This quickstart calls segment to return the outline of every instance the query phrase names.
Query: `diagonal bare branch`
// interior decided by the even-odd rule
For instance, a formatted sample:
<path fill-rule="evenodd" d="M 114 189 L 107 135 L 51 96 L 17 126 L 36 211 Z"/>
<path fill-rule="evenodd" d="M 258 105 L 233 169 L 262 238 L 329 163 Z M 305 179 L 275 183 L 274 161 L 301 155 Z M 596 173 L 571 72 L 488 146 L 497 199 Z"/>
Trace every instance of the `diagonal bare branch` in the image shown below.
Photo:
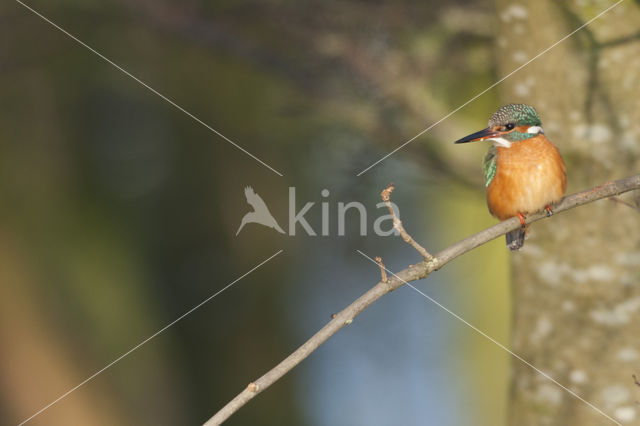
<path fill-rule="evenodd" d="M 432 257 L 410 266 L 388 278 L 386 282 L 381 281 L 337 314 L 321 329 L 301 346 L 272 369 L 248 386 L 205 423 L 205 426 L 219 425 L 253 398 L 278 380 L 297 365 L 343 327 L 350 324 L 356 316 L 383 296 L 407 283 L 424 278 L 453 260 L 469 251 L 521 226 L 518 218 L 513 217 L 477 233 L 443 250 Z M 605 183 L 590 189 L 567 196 L 554 207 L 554 213 L 559 213 L 597 200 L 614 196 L 630 191 L 640 189 L 640 173 L 620 180 Z M 526 222 L 530 223 L 547 218 L 546 210 L 527 215 Z"/>

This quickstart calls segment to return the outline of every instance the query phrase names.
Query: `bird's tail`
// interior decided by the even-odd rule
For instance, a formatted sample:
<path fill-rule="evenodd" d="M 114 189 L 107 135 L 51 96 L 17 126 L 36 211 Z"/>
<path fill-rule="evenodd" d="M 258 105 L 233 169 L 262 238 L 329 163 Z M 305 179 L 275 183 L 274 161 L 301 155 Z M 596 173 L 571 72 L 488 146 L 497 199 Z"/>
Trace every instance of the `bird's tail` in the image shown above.
<path fill-rule="evenodd" d="M 528 229 L 522 227 L 515 230 L 511 231 L 506 234 L 506 244 L 508 248 L 512 251 L 519 250 L 523 246 L 524 242 Z"/>

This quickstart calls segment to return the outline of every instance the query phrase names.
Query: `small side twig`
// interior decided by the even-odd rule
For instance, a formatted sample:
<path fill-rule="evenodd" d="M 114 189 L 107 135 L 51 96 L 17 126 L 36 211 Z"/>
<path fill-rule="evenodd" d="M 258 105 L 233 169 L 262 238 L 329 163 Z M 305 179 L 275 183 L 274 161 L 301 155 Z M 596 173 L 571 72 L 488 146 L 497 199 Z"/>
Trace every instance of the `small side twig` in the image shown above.
<path fill-rule="evenodd" d="M 640 206 L 635 205 L 626 201 L 621 199 L 621 198 L 614 196 L 608 198 L 610 201 L 625 205 L 635 210 L 640 213 Z"/>
<path fill-rule="evenodd" d="M 384 265 L 381 257 L 376 257 L 375 259 L 379 266 L 381 275 L 381 282 L 386 283 L 388 282 L 388 279 L 385 266 Z"/>
<path fill-rule="evenodd" d="M 381 192 L 381 197 L 383 201 L 386 205 L 393 219 L 393 225 L 405 242 L 409 244 L 421 254 L 424 259 L 428 261 L 434 257 L 422 246 L 413 239 L 406 231 L 403 226 L 401 220 L 397 216 L 391 204 L 390 200 L 390 196 L 393 191 L 396 188 L 392 182 L 391 184 Z"/>

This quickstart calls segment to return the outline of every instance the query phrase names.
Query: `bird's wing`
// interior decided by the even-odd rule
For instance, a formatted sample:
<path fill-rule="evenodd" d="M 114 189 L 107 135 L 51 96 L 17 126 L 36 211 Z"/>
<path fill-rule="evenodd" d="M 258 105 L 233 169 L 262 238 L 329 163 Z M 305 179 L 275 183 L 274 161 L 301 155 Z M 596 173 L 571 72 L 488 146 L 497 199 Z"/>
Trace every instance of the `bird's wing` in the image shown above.
<path fill-rule="evenodd" d="M 492 145 L 489 149 L 483 160 L 483 169 L 485 180 L 485 186 L 489 186 L 489 185 L 494 177 L 497 169 L 497 165 L 496 161 L 497 157 L 497 149 Z"/>
<path fill-rule="evenodd" d="M 261 197 L 256 193 L 255 193 L 251 187 L 245 187 L 245 194 L 248 204 L 252 206 L 255 211 L 264 210 L 268 210 L 268 209 Z"/>

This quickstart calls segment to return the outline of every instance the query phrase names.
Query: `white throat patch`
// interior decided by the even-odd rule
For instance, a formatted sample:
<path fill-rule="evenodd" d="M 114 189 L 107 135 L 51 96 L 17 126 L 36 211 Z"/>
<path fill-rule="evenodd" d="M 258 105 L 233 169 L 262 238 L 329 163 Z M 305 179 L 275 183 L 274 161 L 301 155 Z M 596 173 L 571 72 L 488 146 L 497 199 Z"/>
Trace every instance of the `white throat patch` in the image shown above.
<path fill-rule="evenodd" d="M 493 141 L 494 145 L 494 146 L 499 147 L 497 146 L 508 148 L 510 148 L 512 144 L 513 143 L 501 137 L 494 137 L 496 138 L 491 138 L 487 140 Z"/>

